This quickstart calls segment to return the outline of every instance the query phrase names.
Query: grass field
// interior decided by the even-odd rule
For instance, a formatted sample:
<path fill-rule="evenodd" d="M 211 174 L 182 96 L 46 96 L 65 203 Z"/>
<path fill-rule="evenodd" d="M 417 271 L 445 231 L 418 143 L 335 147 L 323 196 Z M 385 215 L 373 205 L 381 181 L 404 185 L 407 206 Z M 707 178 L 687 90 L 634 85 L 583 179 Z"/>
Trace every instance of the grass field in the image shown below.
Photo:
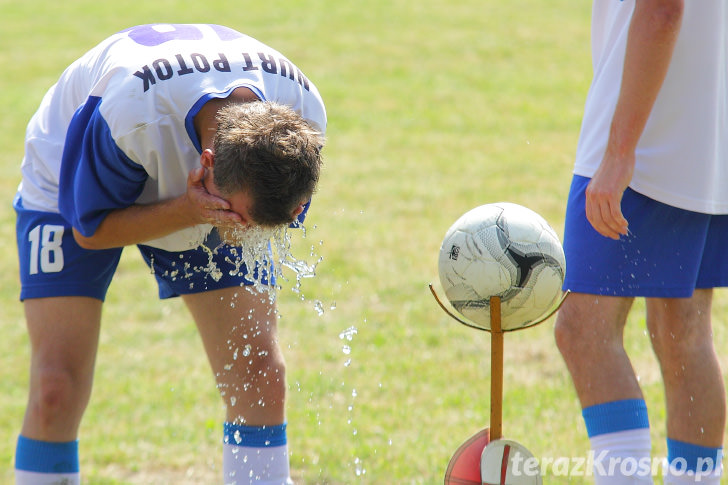
<path fill-rule="evenodd" d="M 328 106 L 329 122 L 324 176 L 309 217 L 305 237 L 296 236 L 296 255 L 312 260 L 322 257 L 316 275 L 294 292 L 295 281 L 284 282 L 280 293 L 281 335 L 288 365 L 288 427 L 293 474 L 300 484 L 440 484 L 449 458 L 459 444 L 489 421 L 489 336 L 455 324 L 437 307 L 426 286 L 437 279 L 437 250 L 447 228 L 463 212 L 482 203 L 506 200 L 537 209 L 561 234 L 565 201 L 585 93 L 589 83 L 589 2 L 520 0 L 446 2 L 401 0 L 358 2 L 315 0 L 248 2 L 161 0 L 154 2 L 103 2 L 83 0 L 21 2 L 0 0 L 0 164 L 3 201 L 0 205 L 0 296 L 2 303 L 0 357 L 0 483 L 11 483 L 14 444 L 25 407 L 28 351 L 21 305 L 17 302 L 18 284 L 11 202 L 18 182 L 25 126 L 44 93 L 66 65 L 109 34 L 135 24 L 155 22 L 219 22 L 255 36 L 285 53 L 317 84 Z M 82 471 L 88 484 L 219 483 L 222 407 L 193 324 L 180 301 L 157 301 L 154 282 L 133 247 L 126 251 L 106 304 L 94 393 L 81 430 Z M 505 336 L 504 433 L 543 457 L 586 457 L 588 445 L 571 381 L 552 340 L 553 322 Z M 641 302 L 636 302 L 626 339 L 650 407 L 655 455 L 664 456 L 662 384 L 645 329 Z M 715 300 L 715 336 L 720 350 L 727 347 L 728 298 L 721 289 Z M 544 483 L 590 483 L 586 478 L 551 473 Z"/>

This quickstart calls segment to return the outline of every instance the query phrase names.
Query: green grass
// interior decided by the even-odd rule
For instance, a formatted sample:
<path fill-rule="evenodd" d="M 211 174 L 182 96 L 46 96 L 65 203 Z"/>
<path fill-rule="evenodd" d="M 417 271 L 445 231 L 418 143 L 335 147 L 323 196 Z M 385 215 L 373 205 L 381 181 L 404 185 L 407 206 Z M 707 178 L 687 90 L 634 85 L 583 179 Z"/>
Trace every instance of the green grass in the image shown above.
<path fill-rule="evenodd" d="M 304 280 L 299 294 L 286 282 L 280 294 L 282 340 L 288 364 L 288 417 L 292 468 L 299 484 L 440 483 L 451 453 L 471 434 L 489 423 L 489 336 L 457 325 L 439 310 L 426 285 L 437 280 L 437 250 L 447 228 L 462 212 L 482 203 L 507 200 L 535 208 L 561 233 L 564 207 L 585 93 L 589 82 L 589 2 L 519 0 L 466 2 L 403 1 L 337 2 L 332 1 L 196 2 L 161 0 L 156 2 L 0 1 L 0 147 L 4 204 L 0 204 L 0 293 L 3 303 L 0 351 L 0 483 L 12 482 L 12 454 L 25 403 L 28 351 L 18 287 L 11 199 L 18 183 L 24 128 L 46 89 L 68 63 L 109 34 L 135 24 L 159 21 L 222 23 L 251 34 L 285 52 L 317 84 L 327 104 L 329 120 L 325 173 L 309 219 L 306 237 L 297 236 L 296 255 L 308 258 L 311 251 L 323 257 L 315 278 Z M 158 302 L 153 280 L 133 248 L 125 253 L 105 309 L 94 392 L 81 431 L 82 469 L 88 483 L 217 483 L 220 472 L 222 406 L 192 321 L 179 301 Z M 585 456 L 588 446 L 570 379 L 552 340 L 553 320 L 541 326 L 505 336 L 504 432 L 539 456 Z M 664 455 L 662 384 L 645 332 L 640 302 L 630 317 L 627 341 L 650 406 L 655 454 Z M 721 289 L 715 300 L 715 335 L 719 349 L 725 349 L 728 299 Z M 586 479 L 548 476 L 545 483 L 588 483 Z M 357 331 L 350 341 L 340 335 L 353 326 Z"/>

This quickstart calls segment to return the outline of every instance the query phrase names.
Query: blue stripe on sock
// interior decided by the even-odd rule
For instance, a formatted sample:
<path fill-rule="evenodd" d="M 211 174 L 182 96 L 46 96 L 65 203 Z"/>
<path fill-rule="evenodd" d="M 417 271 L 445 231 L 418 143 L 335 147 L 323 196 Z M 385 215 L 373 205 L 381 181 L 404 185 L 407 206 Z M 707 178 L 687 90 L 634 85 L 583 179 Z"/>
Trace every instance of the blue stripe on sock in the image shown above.
<path fill-rule="evenodd" d="M 630 399 L 610 402 L 591 406 L 583 409 L 582 413 L 586 426 L 588 435 L 590 438 L 598 435 L 634 429 L 649 428 L 649 422 L 647 409 L 645 401 L 641 399 Z"/>
<path fill-rule="evenodd" d="M 79 473 L 78 441 L 64 442 L 48 442 L 33 440 L 19 435 L 17 443 L 15 461 L 15 468 L 19 470 L 42 473 Z"/>
<path fill-rule="evenodd" d="M 702 446 L 674 440 L 667 438 L 668 462 L 672 464 L 675 460 L 680 459 L 684 460 L 682 466 L 687 465 L 686 471 L 703 472 L 710 472 L 714 470 L 716 465 L 720 463 L 722 459 L 722 447 L 715 448 Z"/>
<path fill-rule="evenodd" d="M 224 443 L 248 447 L 274 447 L 287 445 L 286 422 L 280 425 L 266 426 L 247 426 L 234 424 L 229 422 L 224 422 Z"/>

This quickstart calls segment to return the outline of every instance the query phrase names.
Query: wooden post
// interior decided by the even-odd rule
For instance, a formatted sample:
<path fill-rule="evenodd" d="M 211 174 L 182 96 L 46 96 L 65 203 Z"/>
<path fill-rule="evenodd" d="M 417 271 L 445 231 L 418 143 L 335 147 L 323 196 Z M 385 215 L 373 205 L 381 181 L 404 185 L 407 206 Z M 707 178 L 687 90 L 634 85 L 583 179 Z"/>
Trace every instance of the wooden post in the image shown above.
<path fill-rule="evenodd" d="M 502 411 L 503 389 L 503 366 L 504 354 L 503 332 L 501 326 L 501 302 L 500 297 L 494 296 L 490 298 L 491 342 L 491 398 L 490 421 L 490 441 L 502 438 Z"/>

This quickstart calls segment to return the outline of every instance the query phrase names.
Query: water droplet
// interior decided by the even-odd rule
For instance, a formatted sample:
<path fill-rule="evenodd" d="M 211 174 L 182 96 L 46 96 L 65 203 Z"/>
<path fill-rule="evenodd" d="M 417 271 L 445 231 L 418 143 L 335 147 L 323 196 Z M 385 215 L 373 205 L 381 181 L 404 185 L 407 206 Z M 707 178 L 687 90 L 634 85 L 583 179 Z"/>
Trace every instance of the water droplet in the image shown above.
<path fill-rule="evenodd" d="M 324 313 L 324 307 L 323 303 L 319 300 L 316 300 L 312 303 L 314 304 L 314 308 L 319 316 L 322 316 Z"/>
<path fill-rule="evenodd" d="M 366 473 L 366 471 L 363 467 L 361 461 L 357 456 L 354 461 L 355 467 L 355 473 L 357 477 L 361 476 Z"/>
<path fill-rule="evenodd" d="M 354 336 L 357 335 L 358 331 L 356 327 L 352 326 L 343 331 L 339 334 L 339 338 L 342 340 L 347 339 L 345 340 L 352 341 Z"/>

